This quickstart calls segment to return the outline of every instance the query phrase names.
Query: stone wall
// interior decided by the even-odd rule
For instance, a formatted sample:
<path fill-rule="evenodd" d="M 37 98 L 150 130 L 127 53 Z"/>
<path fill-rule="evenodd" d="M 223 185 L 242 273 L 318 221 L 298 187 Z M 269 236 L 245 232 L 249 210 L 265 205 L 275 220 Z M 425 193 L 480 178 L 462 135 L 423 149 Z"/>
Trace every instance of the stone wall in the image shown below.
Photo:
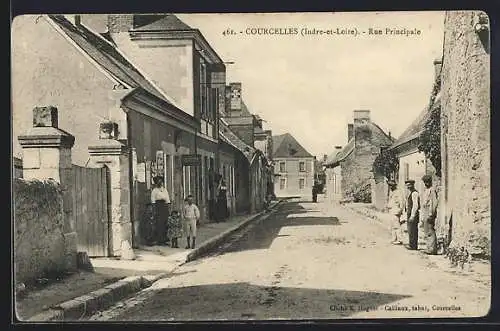
<path fill-rule="evenodd" d="M 341 179 L 342 191 L 342 195 L 344 199 L 349 199 L 353 197 L 353 193 L 358 191 L 366 186 L 370 186 L 373 175 L 372 171 L 373 163 L 380 152 L 380 147 L 390 145 L 390 138 L 383 133 L 378 127 L 371 123 L 369 124 L 358 125 L 354 124 L 354 134 L 355 144 L 354 151 L 341 163 L 342 175 Z M 369 189 L 367 195 L 371 196 L 371 189 Z"/>
<path fill-rule="evenodd" d="M 63 272 L 66 268 L 66 262 L 63 207 L 63 199 L 59 184 L 53 181 L 46 181 L 15 179 L 14 184 L 13 198 L 14 206 L 14 258 L 16 283 L 29 282 L 37 278 L 43 277 L 49 274 Z"/>
<path fill-rule="evenodd" d="M 253 124 L 248 124 L 246 125 L 230 125 L 230 129 L 244 142 L 248 145 L 250 146 L 254 146 L 254 128 Z"/>
<path fill-rule="evenodd" d="M 454 11 L 446 13 L 442 81 L 442 110 L 441 119 L 443 144 L 442 149 L 442 165 L 446 190 L 444 201 L 446 210 L 445 215 L 446 221 L 452 215 L 453 224 L 452 231 L 452 246 L 464 247 L 477 253 L 490 254 L 491 219 L 490 208 L 490 59 L 488 48 L 488 32 L 484 35 L 479 35 L 474 28 L 482 12 L 466 11 Z"/>

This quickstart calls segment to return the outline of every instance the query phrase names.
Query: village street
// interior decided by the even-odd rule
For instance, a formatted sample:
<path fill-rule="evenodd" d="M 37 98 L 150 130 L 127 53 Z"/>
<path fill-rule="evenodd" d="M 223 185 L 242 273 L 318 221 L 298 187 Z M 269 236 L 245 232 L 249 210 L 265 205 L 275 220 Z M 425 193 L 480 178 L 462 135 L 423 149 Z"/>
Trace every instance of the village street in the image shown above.
<path fill-rule="evenodd" d="M 245 233 L 236 236 L 211 256 L 186 264 L 178 269 L 171 277 L 160 280 L 151 287 L 97 315 L 92 316 L 90 320 L 125 321 L 158 321 L 203 320 L 345 318 L 361 318 L 390 317 L 397 318 L 482 316 L 488 312 L 490 299 L 490 278 L 486 275 L 463 272 L 442 267 L 444 256 L 429 256 L 390 244 L 389 231 L 377 221 L 362 217 L 341 206 L 330 207 L 322 196 L 317 204 L 292 200 L 282 204 L 278 211 L 260 224 L 255 224 Z"/>

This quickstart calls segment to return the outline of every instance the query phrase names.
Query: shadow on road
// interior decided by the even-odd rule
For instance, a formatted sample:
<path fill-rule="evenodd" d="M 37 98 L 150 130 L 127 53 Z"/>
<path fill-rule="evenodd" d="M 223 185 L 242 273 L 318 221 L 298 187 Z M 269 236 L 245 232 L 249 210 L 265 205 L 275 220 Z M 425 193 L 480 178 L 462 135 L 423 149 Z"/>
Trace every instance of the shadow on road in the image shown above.
<path fill-rule="evenodd" d="M 283 227 L 304 226 L 340 226 L 341 223 L 337 217 L 325 217 L 311 216 L 318 211 L 307 209 L 295 202 L 291 202 L 281 206 L 276 213 L 258 224 L 224 250 L 221 254 L 259 249 L 268 249 L 278 236 L 284 236 L 279 234 Z"/>
<path fill-rule="evenodd" d="M 139 306 L 130 308 L 123 316 L 116 317 L 114 321 L 146 320 L 150 321 L 167 320 L 200 320 L 229 319 L 236 320 L 248 318 L 265 319 L 281 318 L 288 319 L 333 319 L 347 317 L 363 311 L 384 310 L 386 306 L 399 300 L 410 297 L 406 295 L 361 291 L 353 291 L 333 289 L 320 289 L 270 286 L 262 286 L 243 282 L 227 284 L 216 284 L 160 289 L 147 301 Z"/>

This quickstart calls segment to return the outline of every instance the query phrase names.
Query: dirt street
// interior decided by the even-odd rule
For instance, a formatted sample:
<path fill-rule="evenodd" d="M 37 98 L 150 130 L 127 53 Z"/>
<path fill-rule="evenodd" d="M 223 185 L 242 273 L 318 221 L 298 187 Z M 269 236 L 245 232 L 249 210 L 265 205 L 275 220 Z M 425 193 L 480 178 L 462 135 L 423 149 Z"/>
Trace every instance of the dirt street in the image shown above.
<path fill-rule="evenodd" d="M 91 317 L 92 320 L 131 321 L 228 320 L 264 319 L 369 318 L 381 317 L 402 318 L 483 316 L 488 312 L 490 304 L 490 275 L 458 271 L 441 266 L 444 260 L 443 256 L 428 256 L 420 252 L 407 250 L 403 247 L 390 245 L 390 232 L 375 221 L 361 217 L 341 207 L 331 207 L 324 202 L 316 203 L 292 201 L 282 204 L 278 211 L 261 224 L 255 225 L 244 235 L 236 236 L 212 256 L 184 265 L 171 277 L 159 281 L 136 296 L 114 306 L 107 311 Z"/>

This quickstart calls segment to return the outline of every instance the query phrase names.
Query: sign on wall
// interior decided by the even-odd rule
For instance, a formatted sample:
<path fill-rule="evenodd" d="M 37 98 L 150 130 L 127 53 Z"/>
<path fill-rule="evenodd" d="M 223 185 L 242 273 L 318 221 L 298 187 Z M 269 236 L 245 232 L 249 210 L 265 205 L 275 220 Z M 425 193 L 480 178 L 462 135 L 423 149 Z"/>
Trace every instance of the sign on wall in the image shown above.
<path fill-rule="evenodd" d="M 197 166 L 201 165 L 201 156 L 197 154 L 185 154 L 187 155 L 182 155 L 182 165 L 185 166 Z"/>
<path fill-rule="evenodd" d="M 156 152 L 156 174 L 159 175 L 163 176 L 164 172 L 165 174 L 164 156 L 164 152 L 160 150 Z"/>

